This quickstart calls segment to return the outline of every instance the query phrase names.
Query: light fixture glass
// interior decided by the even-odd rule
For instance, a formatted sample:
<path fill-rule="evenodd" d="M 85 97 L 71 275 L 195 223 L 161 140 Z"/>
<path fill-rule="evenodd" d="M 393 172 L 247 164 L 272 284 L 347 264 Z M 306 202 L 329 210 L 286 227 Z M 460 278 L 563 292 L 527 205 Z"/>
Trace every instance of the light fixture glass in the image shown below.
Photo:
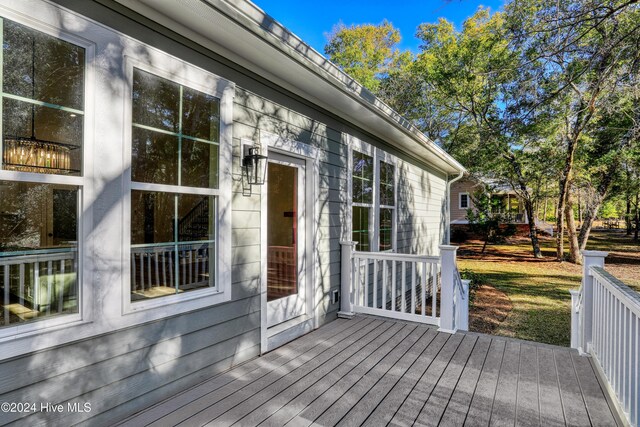
<path fill-rule="evenodd" d="M 21 137 L 5 137 L 3 143 L 3 164 L 5 169 L 26 172 L 42 173 L 53 172 L 61 173 L 68 172 L 74 172 L 71 168 L 71 150 L 76 147 L 60 143 Z"/>
<path fill-rule="evenodd" d="M 244 173 L 248 184 L 253 185 L 263 185 L 265 181 L 267 158 L 268 157 L 258 154 L 258 148 L 253 147 L 249 149 L 249 154 L 244 157 L 243 164 Z"/>

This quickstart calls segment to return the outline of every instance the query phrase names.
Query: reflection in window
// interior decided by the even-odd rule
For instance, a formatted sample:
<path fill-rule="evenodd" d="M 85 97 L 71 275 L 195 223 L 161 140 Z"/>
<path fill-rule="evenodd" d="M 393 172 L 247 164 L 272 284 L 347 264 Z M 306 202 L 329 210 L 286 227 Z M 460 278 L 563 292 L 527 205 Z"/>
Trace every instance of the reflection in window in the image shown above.
<path fill-rule="evenodd" d="M 379 251 L 393 250 L 393 229 L 394 223 L 393 218 L 395 211 L 395 166 L 384 161 L 380 161 L 379 202 L 380 207 L 379 212 L 380 217 L 379 236 Z"/>
<path fill-rule="evenodd" d="M 372 204 L 373 186 L 373 158 L 365 154 L 353 151 L 353 177 L 352 175 L 353 202 L 357 203 Z"/>
<path fill-rule="evenodd" d="M 131 198 L 131 228 L 132 232 L 131 277 L 131 297 L 133 301 L 181 293 L 192 290 L 214 286 L 215 248 L 215 224 L 216 198 L 212 196 L 190 195 L 157 192 L 137 191 L 133 190 Z"/>
<path fill-rule="evenodd" d="M 81 170 L 84 96 L 83 92 L 85 49 L 2 18 L 3 29 L 2 34 L 2 77 L 3 169 L 39 173 L 71 175 L 81 175 Z"/>
<path fill-rule="evenodd" d="M 219 116 L 219 100 L 215 97 L 178 84 L 144 71 L 134 68 L 133 77 L 133 102 L 132 181 L 205 188 L 218 188 L 218 150 L 220 121 Z"/>
<path fill-rule="evenodd" d="M 360 251 L 370 251 L 369 238 L 369 220 L 370 208 L 365 207 L 353 206 L 353 241 L 359 242 L 358 243 L 355 248 Z"/>
<path fill-rule="evenodd" d="M 78 312 L 77 254 L 78 188 L 70 186 L 0 181 L 0 257 L 0 323 L 7 326 L 58 315 Z"/>

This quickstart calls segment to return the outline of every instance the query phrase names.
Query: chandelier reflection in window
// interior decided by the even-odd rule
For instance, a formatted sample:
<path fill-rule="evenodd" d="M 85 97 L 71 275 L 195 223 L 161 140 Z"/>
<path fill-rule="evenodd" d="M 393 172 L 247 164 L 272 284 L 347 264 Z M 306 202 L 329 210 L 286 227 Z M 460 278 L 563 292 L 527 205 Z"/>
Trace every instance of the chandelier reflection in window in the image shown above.
<path fill-rule="evenodd" d="M 71 151 L 76 146 L 32 138 L 5 136 L 3 143 L 3 161 L 5 169 L 25 172 L 44 173 L 50 172 L 65 173 L 71 173 L 76 171 L 71 169 Z"/>

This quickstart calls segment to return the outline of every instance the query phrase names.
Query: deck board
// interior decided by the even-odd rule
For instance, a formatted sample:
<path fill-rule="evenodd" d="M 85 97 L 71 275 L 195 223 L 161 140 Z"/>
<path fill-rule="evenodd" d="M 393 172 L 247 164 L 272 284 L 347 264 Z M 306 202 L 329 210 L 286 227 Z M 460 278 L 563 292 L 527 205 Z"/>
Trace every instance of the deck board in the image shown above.
<path fill-rule="evenodd" d="M 121 426 L 155 425 L 268 426 L 381 426 L 436 425 L 445 426 L 542 425 L 547 426 L 582 425 L 616 425 L 615 418 L 589 359 L 570 349 L 472 333 L 445 334 L 433 327 L 367 316 L 357 316 L 350 320 L 340 319 L 263 356 L 247 362 L 153 406 L 124 421 Z"/>
<path fill-rule="evenodd" d="M 481 372 L 471 403 L 465 422 L 465 426 L 481 427 L 488 426 L 490 421 L 497 387 L 498 380 L 506 346 L 506 342 L 501 340 L 492 340 L 489 351 Z"/>
<path fill-rule="evenodd" d="M 477 386 L 482 369 L 488 354 L 491 343 L 491 339 L 487 337 L 479 337 L 457 385 L 449 401 L 442 417 L 439 425 L 455 427 L 464 425 L 471 403 L 473 396 Z"/>
<path fill-rule="evenodd" d="M 538 373 L 537 348 L 533 345 L 525 344 L 521 346 L 519 371 L 516 412 L 516 426 L 525 426 L 540 425 L 539 395 L 538 384 L 539 384 Z"/>
<path fill-rule="evenodd" d="M 565 422 L 560 394 L 559 385 L 553 350 L 548 348 L 537 348 L 538 358 L 539 384 L 539 404 L 541 409 L 544 408 L 540 413 L 540 421 L 541 425 L 551 427 L 564 426 Z"/>
<path fill-rule="evenodd" d="M 490 423 L 491 426 L 513 426 L 515 421 L 519 372 L 520 353 L 521 347 L 520 343 L 514 342 L 507 342 L 506 344 L 494 399 Z"/>

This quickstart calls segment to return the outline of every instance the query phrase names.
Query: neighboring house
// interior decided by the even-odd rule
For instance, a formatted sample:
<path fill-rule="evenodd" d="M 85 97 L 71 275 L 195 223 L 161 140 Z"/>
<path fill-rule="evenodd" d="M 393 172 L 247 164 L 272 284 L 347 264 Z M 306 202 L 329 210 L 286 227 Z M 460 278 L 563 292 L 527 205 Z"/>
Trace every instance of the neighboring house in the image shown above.
<path fill-rule="evenodd" d="M 275 348 L 338 317 L 341 268 L 340 241 L 358 240 L 357 250 L 439 255 L 438 245 L 447 241 L 447 185 L 465 169 L 387 106 L 248 1 L 0 0 L 2 48 L 2 161 L 0 179 L 0 401 L 90 405 L 90 410 L 53 413 L 26 411 L 0 414 L 1 423 L 19 420 L 35 425 L 46 417 L 59 425 L 110 424 L 219 372 Z M 266 173 L 266 184 L 249 186 L 245 171 L 260 182 Z"/>
<path fill-rule="evenodd" d="M 486 192 L 491 195 L 495 208 L 494 213 L 502 215 L 506 219 L 505 223 L 510 224 L 528 224 L 528 219 L 523 202 L 521 201 L 516 192 L 507 185 L 498 183 L 493 180 L 482 180 L 466 175 L 463 179 L 456 181 L 451 184 L 451 197 L 450 202 L 451 224 L 468 224 L 467 213 L 469 209 L 474 209 L 474 204 L 473 200 L 474 196 L 477 192 Z"/>

